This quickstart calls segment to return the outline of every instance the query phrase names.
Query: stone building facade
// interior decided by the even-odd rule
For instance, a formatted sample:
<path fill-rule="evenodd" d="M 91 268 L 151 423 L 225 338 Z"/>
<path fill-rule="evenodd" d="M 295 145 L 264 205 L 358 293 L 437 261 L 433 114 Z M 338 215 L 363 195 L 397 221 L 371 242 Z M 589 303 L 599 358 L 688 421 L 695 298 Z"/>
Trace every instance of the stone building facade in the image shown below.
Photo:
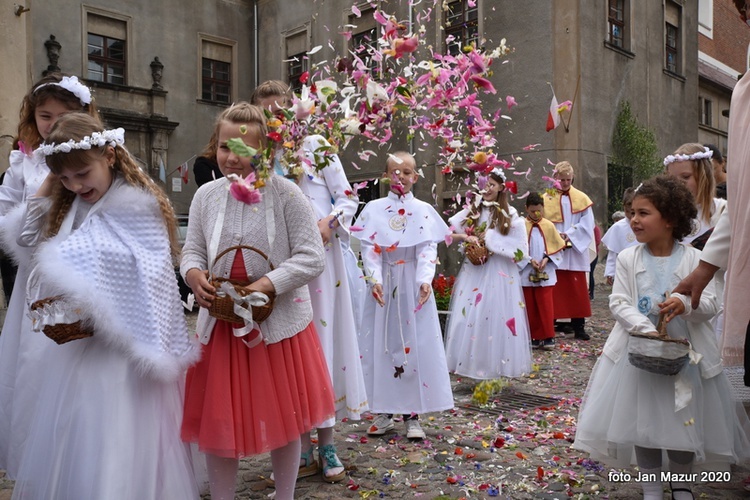
<path fill-rule="evenodd" d="M 193 180 L 184 185 L 176 168 L 186 160 L 192 169 L 192 161 L 208 141 L 216 115 L 231 102 L 248 98 L 255 85 L 254 3 L 249 0 L 165 1 L 160 2 L 97 0 L 82 3 L 68 0 L 29 0 L 15 3 L 2 0 L 3 13 L 0 17 L 0 47 L 4 70 L 0 76 L 3 92 L 0 98 L 0 131 L 2 135 L 2 157 L 6 159 L 16 127 L 21 100 L 31 86 L 45 71 L 56 70 L 82 78 L 92 89 L 95 100 L 108 126 L 126 128 L 126 145 L 156 180 L 160 178 L 160 164 L 164 165 L 166 188 L 178 213 L 186 214 L 196 186 Z M 7 167 L 7 160 L 0 160 L 0 171 Z M 22 13 L 14 14 L 16 4 L 21 4 Z"/>
<path fill-rule="evenodd" d="M 425 42 L 417 57 L 426 57 L 429 48 L 446 52 L 446 32 L 491 50 L 504 38 L 514 51 L 493 70 L 498 102 L 511 94 L 519 104 L 511 113 L 512 121 L 501 120 L 497 127 L 498 155 L 520 159 L 517 167 L 540 175 L 518 178 L 520 192 L 545 186 L 539 178 L 551 162 L 569 160 L 577 169 L 576 184 L 595 198 L 597 219 L 606 220 L 606 198 L 620 193 L 607 193 L 607 174 L 614 128 L 621 103 L 629 102 L 639 123 L 655 132 L 660 153 L 666 154 L 684 142 L 706 138 L 725 127 L 721 111 L 729 94 L 725 85 L 712 108 L 717 120 L 709 126 L 699 125 L 702 110 L 696 97 L 712 95 L 714 82 L 700 67 L 721 60 L 720 70 L 744 71 L 740 61 L 722 59 L 734 29 L 719 29 L 732 0 L 637 2 L 633 0 L 588 1 L 584 0 L 495 0 L 422 2 L 410 9 L 410 2 L 333 0 L 227 0 L 143 2 L 139 1 L 91 0 L 82 4 L 68 0 L 29 0 L 15 3 L 1 0 L 5 12 L 0 18 L 0 53 L 6 69 L 0 76 L 4 91 L 0 97 L 0 153 L 5 159 L 15 128 L 20 100 L 29 87 L 53 62 L 64 72 L 81 76 L 94 90 L 96 101 L 111 126 L 125 126 L 127 144 L 157 179 L 162 161 L 168 174 L 166 187 L 179 213 L 186 213 L 196 184 L 181 185 L 174 168 L 199 153 L 209 137 L 216 114 L 231 101 L 247 99 L 257 82 L 273 78 L 294 82 L 302 72 L 344 54 L 378 28 L 371 15 L 376 7 L 418 30 Z M 426 176 L 416 186 L 417 196 L 445 205 L 457 187 L 440 174 L 433 144 L 408 140 L 404 134 L 396 134 L 391 148 L 413 150 Z M 370 161 L 344 162 L 352 181 L 375 178 L 381 174 L 386 153 L 380 149 Z M 553 88 L 559 102 L 572 100 L 572 112 L 563 114 L 564 125 L 551 132 L 544 131 Z M 699 32 L 699 11 L 703 27 L 707 2 L 713 13 L 712 39 Z M 354 160 L 353 150 L 372 147 L 354 141 L 344 159 Z M 318 45 L 322 49 L 306 58 L 305 53 Z M 341 34 L 351 30 L 352 40 Z M 532 152 L 523 148 L 535 143 Z"/>

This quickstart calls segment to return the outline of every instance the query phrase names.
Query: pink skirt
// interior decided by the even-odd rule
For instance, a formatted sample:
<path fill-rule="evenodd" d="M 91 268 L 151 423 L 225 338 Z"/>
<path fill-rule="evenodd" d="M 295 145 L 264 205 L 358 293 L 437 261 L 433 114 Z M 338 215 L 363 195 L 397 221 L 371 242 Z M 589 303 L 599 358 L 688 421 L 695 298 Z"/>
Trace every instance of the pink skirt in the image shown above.
<path fill-rule="evenodd" d="M 197 442 L 201 451 L 218 456 L 239 458 L 262 453 L 284 446 L 310 430 L 317 424 L 333 416 L 335 411 L 332 384 L 317 334 L 312 323 L 295 336 L 273 344 L 260 343 L 249 349 L 241 338 L 234 337 L 231 323 L 217 320 L 209 343 L 203 346 L 201 360 L 187 372 L 185 406 L 181 435 L 184 441 Z M 245 272 L 240 252 L 232 268 L 232 278 Z M 260 332 L 254 330 L 244 338 L 249 342 Z"/>

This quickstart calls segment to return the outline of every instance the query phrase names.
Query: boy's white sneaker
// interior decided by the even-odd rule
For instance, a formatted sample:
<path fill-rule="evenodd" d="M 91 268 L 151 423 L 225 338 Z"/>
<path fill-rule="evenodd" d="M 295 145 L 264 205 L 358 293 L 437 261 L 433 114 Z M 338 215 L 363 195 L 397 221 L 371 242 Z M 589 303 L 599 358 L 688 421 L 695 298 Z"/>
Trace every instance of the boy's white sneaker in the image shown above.
<path fill-rule="evenodd" d="M 394 423 L 392 419 L 385 414 L 379 414 L 375 419 L 372 424 L 368 429 L 367 432 L 368 435 L 382 435 L 389 431 L 394 429 Z"/>
<path fill-rule="evenodd" d="M 406 434 L 407 438 L 411 439 L 420 440 L 425 439 L 426 435 L 420 425 L 419 420 L 414 419 L 410 419 L 405 421 L 406 430 Z"/>

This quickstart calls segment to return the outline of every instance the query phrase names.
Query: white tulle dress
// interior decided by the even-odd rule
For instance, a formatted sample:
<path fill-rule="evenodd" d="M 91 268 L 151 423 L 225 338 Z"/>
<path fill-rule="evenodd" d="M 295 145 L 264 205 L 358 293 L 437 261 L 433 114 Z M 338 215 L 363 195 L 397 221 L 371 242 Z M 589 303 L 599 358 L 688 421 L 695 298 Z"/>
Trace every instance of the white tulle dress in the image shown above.
<path fill-rule="evenodd" d="M 495 229 L 487 230 L 486 245 L 493 253 L 484 265 L 477 266 L 465 258 L 453 288 L 446 338 L 446 354 L 449 371 L 476 379 L 495 379 L 501 377 L 517 377 L 529 373 L 531 369 L 530 337 L 518 264 L 513 259 L 515 252 L 521 250 L 523 257 L 520 263 L 525 264 L 528 257 L 528 246 L 524 220 L 511 208 L 512 221 L 509 235 L 503 235 Z M 469 212 L 465 209 L 449 220 L 456 232 L 463 232 L 463 223 Z M 487 221 L 489 213 L 485 207 L 482 211 L 478 224 Z"/>
<path fill-rule="evenodd" d="M 641 333 L 653 332 L 658 314 L 658 304 L 664 300 L 663 290 L 672 288 L 697 265 L 701 254 L 695 249 L 676 244 L 671 257 L 652 257 L 642 245 L 625 249 L 618 258 L 615 283 L 609 303 L 617 322 L 592 373 L 579 415 L 574 448 L 588 452 L 594 458 L 614 467 L 625 467 L 636 464 L 634 447 L 686 451 L 695 453 L 694 470 L 720 471 L 747 458 L 750 453 L 750 423 L 741 404 L 733 400 L 732 389 L 722 367 L 715 338 L 708 321 L 717 309 L 713 283 L 703 293 L 699 308 L 691 310 L 688 298 L 681 296 L 689 312 L 668 323 L 667 332 L 672 338 L 687 338 L 702 357 L 697 364 L 689 364 L 676 376 L 654 374 L 636 367 L 628 359 L 629 330 Z"/>

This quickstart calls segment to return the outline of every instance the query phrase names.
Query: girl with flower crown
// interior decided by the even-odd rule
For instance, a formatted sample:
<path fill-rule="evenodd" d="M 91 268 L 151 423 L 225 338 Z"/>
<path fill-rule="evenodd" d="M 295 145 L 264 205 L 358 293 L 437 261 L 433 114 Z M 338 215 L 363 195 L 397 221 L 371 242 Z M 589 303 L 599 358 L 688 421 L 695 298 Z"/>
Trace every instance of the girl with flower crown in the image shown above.
<path fill-rule="evenodd" d="M 481 380 L 520 376 L 531 372 L 531 354 L 528 322 L 525 310 L 520 271 L 528 260 L 528 242 L 526 236 L 525 222 L 509 204 L 504 174 L 501 168 L 496 168 L 486 177 L 478 178 L 479 195 L 468 206 L 448 220 L 454 231 L 453 240 L 472 244 L 483 238 L 490 253 L 484 264 L 476 265 L 465 258 L 453 289 L 450 308 L 451 313 L 446 330 L 446 354 L 449 370 L 458 374 Z"/>
<path fill-rule="evenodd" d="M 45 156 L 51 171 L 34 196 L 26 199 L 18 243 L 35 248 L 34 264 L 27 286 L 33 331 L 22 334 L 41 338 L 57 325 L 81 323 L 79 328 L 91 334 L 59 345 L 49 342 L 39 353 L 36 370 L 44 376 L 33 395 L 39 402 L 33 412 L 12 498 L 95 498 L 120 499 L 198 498 L 188 447 L 180 440 L 179 425 L 182 415 L 183 378 L 188 365 L 198 360 L 198 345 L 189 338 L 173 268 L 173 258 L 177 255 L 176 218 L 166 194 L 146 175 L 124 147 L 124 129 L 104 130 L 99 120 L 83 113 L 69 113 L 60 118 L 35 154 Z"/>
<path fill-rule="evenodd" d="M 691 223 L 697 212 L 690 191 L 681 183 L 668 175 L 646 180 L 635 190 L 630 224 L 640 244 L 623 250 L 618 256 L 615 281 L 610 299 L 610 308 L 616 323 L 592 372 L 579 414 L 574 448 L 582 450 L 611 467 L 624 468 L 636 463 L 640 470 L 639 480 L 646 500 L 663 499 L 662 468 L 670 480 L 671 497 L 676 500 L 693 499 L 690 478 L 699 471 L 727 471 L 731 464 L 745 460 L 750 452 L 750 423 L 740 403 L 734 401 L 731 387 L 723 369 L 717 342 L 709 322 L 718 308 L 713 282 L 704 291 L 696 308 L 692 308 L 689 296 L 669 292 L 698 265 L 701 252 L 680 242 L 691 230 Z M 664 360 L 690 356 L 676 376 L 654 373 L 632 364 L 639 354 Z M 674 343 L 651 341 L 660 347 L 649 348 L 633 335 L 658 336 L 659 325 L 666 325 L 663 330 L 670 339 L 689 341 L 687 352 L 674 350 Z"/>
<path fill-rule="evenodd" d="M 38 355 L 43 345 L 52 342 L 42 335 L 27 335 L 31 328 L 26 312 L 26 286 L 30 269 L 31 250 L 15 244 L 18 236 L 13 229 L 18 228 L 23 209 L 21 205 L 37 191 L 49 173 L 44 157 L 31 154 L 49 136 L 51 129 L 59 117 L 72 111 L 83 111 L 93 116 L 98 116 L 90 90 L 75 77 L 50 74 L 34 84 L 22 102 L 17 134 L 0 190 L 0 245 L 19 267 L 0 338 L 0 469 L 5 469 L 9 477 L 15 477 L 33 407 L 36 403 L 38 384 L 41 378 L 38 362 Z"/>
<path fill-rule="evenodd" d="M 199 449 L 205 453 L 212 499 L 234 499 L 239 458 L 270 451 L 278 500 L 292 500 L 299 466 L 301 447 L 300 436 L 334 414 L 333 393 L 329 374 L 314 325 L 308 283 L 323 272 L 325 259 L 323 245 L 310 204 L 297 185 L 279 176 L 269 175 L 265 157 L 253 154 L 266 149 L 267 119 L 260 108 L 241 101 L 222 112 L 216 120 L 215 131 L 218 140 L 217 161 L 225 177 L 200 187 L 193 198 L 180 270 L 201 308 L 197 324 L 197 333 L 202 346 L 201 361 L 188 372 L 182 436 L 185 441 L 197 442 Z M 208 280 L 209 271 L 220 277 L 251 281 L 245 290 L 261 304 L 275 295 L 271 315 L 258 327 L 249 315 L 242 324 L 233 324 L 210 316 L 208 310 L 219 292 Z M 236 245 L 251 246 L 266 254 L 268 261 L 251 249 L 239 249 L 214 262 L 219 253 Z"/>
<path fill-rule="evenodd" d="M 681 146 L 671 155 L 665 156 L 664 163 L 666 173 L 677 178 L 686 186 L 693 196 L 698 215 L 693 219 L 690 232 L 686 235 L 682 242 L 693 246 L 701 251 L 727 205 L 727 200 L 716 197 L 715 179 L 711 160 L 713 153 L 710 149 L 698 143 L 686 143 Z M 713 321 L 714 327 L 717 337 L 721 337 L 723 330 L 723 313 L 725 273 L 721 271 L 715 275 L 716 291 L 720 307 Z"/>

